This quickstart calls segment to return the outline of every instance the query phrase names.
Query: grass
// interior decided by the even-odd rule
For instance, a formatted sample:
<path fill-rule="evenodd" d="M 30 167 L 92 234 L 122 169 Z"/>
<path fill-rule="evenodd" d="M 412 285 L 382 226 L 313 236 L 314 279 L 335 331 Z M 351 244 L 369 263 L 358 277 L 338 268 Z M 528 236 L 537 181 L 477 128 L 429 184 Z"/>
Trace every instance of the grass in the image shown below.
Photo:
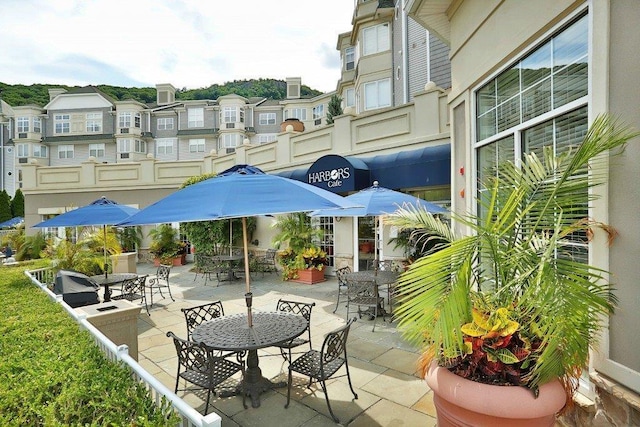
<path fill-rule="evenodd" d="M 0 267 L 0 293 L 2 300 L 0 325 L 0 425 L 7 426 L 80 426 L 124 426 L 128 425 L 143 426 L 176 425 L 177 418 L 168 408 L 160 409 L 151 400 L 146 389 L 134 380 L 124 366 L 107 360 L 93 342 L 88 332 L 80 330 L 75 321 L 56 303 L 52 301 L 23 274 L 25 270 L 43 267 L 49 265 L 44 261 L 34 261 L 11 267 Z"/>

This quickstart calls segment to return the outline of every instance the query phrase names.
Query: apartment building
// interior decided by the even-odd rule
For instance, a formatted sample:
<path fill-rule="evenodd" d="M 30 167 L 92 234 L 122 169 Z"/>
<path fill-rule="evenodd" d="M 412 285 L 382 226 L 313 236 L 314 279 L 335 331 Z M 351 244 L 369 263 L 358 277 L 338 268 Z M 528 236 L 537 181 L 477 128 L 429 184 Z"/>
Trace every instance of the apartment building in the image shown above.
<path fill-rule="evenodd" d="M 27 232 L 34 232 L 29 226 L 61 211 L 67 206 L 81 206 L 105 194 L 120 202 L 143 207 L 174 191 L 190 176 L 223 170 L 235 164 L 250 163 L 264 170 L 309 182 L 310 172 L 325 168 L 349 168 L 359 180 L 313 183 L 345 195 L 369 186 L 377 179 L 381 185 L 448 205 L 450 197 L 450 153 L 446 93 L 451 81 L 447 47 L 407 15 L 400 2 L 376 0 L 356 1 L 350 31 L 339 36 L 337 47 L 344 61 L 336 91 L 309 98 L 301 97 L 302 78 L 287 78 L 287 95 L 285 100 L 248 99 L 232 94 L 213 100 L 176 101 L 176 89 L 170 84 L 156 84 L 156 102 L 147 105 L 134 101 L 115 101 L 91 86 L 67 92 L 51 87 L 49 103 L 42 107 L 25 107 L 11 116 L 9 144 L 16 147 L 14 188 L 21 187 L 25 197 Z M 358 248 L 360 220 L 339 221 L 334 218 L 322 218 L 318 224 L 326 230 L 323 246 L 331 255 L 331 265 L 349 264 L 357 268 L 369 254 L 360 253 Z M 336 117 L 333 125 L 326 124 L 327 104 L 334 93 L 342 96 L 345 115 Z M 271 240 L 269 227 L 259 227 L 257 238 L 265 248 Z M 400 259 L 405 256 L 391 245 L 380 245 L 386 257 Z M 388 242 L 391 231 L 385 228 L 380 235 Z M 19 119 L 22 132 L 16 132 Z"/>
<path fill-rule="evenodd" d="M 640 8 L 636 0 L 542 0 L 538 1 L 408 0 L 405 5 L 409 15 L 450 46 L 452 86 L 447 101 L 451 122 L 452 164 L 457 173 L 452 175 L 452 207 L 458 214 L 475 210 L 476 183 L 486 166 L 495 165 L 500 158 L 516 159 L 525 151 L 541 152 L 543 146 L 550 146 L 558 152 L 580 142 L 590 124 L 599 114 L 608 113 L 636 129 L 640 129 L 640 58 L 635 53 L 640 42 L 640 33 L 628 30 L 640 25 Z M 637 259 L 640 230 L 637 219 L 640 208 L 640 194 L 635 185 L 640 169 L 637 160 L 640 154 L 639 142 L 633 139 L 623 155 L 612 159 L 609 165 L 609 184 L 589 208 L 588 217 L 610 224 L 620 234 L 610 243 L 600 230 L 590 239 L 575 242 L 571 254 L 609 272 L 619 301 L 616 312 L 608 318 L 608 328 L 602 338 L 599 350 L 592 354 L 591 370 L 581 383 L 578 410 L 563 419 L 570 425 L 606 425 L 621 426 L 640 425 L 640 345 L 634 338 L 639 324 L 640 276 Z"/>

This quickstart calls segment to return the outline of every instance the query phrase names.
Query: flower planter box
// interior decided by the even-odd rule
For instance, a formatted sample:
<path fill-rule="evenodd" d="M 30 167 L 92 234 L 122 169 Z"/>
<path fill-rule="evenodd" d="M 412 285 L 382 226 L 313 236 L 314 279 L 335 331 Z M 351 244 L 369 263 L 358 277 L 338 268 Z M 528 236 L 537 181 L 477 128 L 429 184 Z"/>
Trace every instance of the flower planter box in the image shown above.
<path fill-rule="evenodd" d="M 320 283 L 325 281 L 324 268 L 323 270 L 311 269 L 307 269 L 303 270 L 297 270 L 298 275 L 298 279 L 292 279 L 291 281 L 299 283 L 310 284 Z"/>
<path fill-rule="evenodd" d="M 433 391 L 439 427 L 469 426 L 514 427 L 552 427 L 555 423 L 556 413 L 562 409 L 566 401 L 566 395 L 561 383 L 557 380 L 544 384 L 540 387 L 538 399 L 534 397 L 533 393 L 525 387 L 514 386 L 489 385 L 465 379 L 432 362 L 426 377 L 427 383 Z"/>
<path fill-rule="evenodd" d="M 174 258 L 173 257 L 172 264 L 174 266 L 178 266 L 185 265 L 186 263 L 186 254 L 182 254 L 178 256 Z M 156 258 L 154 258 L 154 266 L 158 267 L 161 263 L 160 259 Z"/>

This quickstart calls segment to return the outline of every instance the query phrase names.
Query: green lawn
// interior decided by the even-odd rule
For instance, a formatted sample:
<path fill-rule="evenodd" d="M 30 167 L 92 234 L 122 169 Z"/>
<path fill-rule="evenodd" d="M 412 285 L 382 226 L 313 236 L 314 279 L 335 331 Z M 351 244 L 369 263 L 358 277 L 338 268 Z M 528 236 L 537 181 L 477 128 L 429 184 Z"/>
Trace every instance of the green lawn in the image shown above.
<path fill-rule="evenodd" d="M 23 274 L 25 269 L 34 269 L 48 265 L 43 260 L 12 267 L 0 266 L 0 292 L 2 304 L 0 319 L 0 426 L 43 426 L 72 425 L 121 426 L 125 425 L 148 426 L 175 425 L 177 420 L 173 414 L 171 422 L 166 420 L 167 411 L 160 411 L 149 398 L 146 389 L 134 381 L 125 367 L 106 360 L 86 331 L 81 331 L 76 323 L 57 303 L 53 302 Z"/>

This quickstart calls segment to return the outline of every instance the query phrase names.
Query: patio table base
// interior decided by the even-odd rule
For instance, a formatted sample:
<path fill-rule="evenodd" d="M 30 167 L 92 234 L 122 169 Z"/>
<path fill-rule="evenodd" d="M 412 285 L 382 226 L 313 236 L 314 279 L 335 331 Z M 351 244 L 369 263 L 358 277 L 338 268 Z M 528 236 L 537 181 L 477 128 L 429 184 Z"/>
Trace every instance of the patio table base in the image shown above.
<path fill-rule="evenodd" d="M 262 376 L 262 372 L 258 365 L 258 361 L 257 350 L 248 350 L 247 367 L 243 381 L 236 386 L 235 390 L 224 390 L 219 393 L 220 397 L 225 397 L 242 395 L 242 393 L 251 398 L 252 406 L 254 408 L 260 407 L 260 395 L 264 392 L 274 388 L 287 387 L 287 381 L 274 382 Z"/>

